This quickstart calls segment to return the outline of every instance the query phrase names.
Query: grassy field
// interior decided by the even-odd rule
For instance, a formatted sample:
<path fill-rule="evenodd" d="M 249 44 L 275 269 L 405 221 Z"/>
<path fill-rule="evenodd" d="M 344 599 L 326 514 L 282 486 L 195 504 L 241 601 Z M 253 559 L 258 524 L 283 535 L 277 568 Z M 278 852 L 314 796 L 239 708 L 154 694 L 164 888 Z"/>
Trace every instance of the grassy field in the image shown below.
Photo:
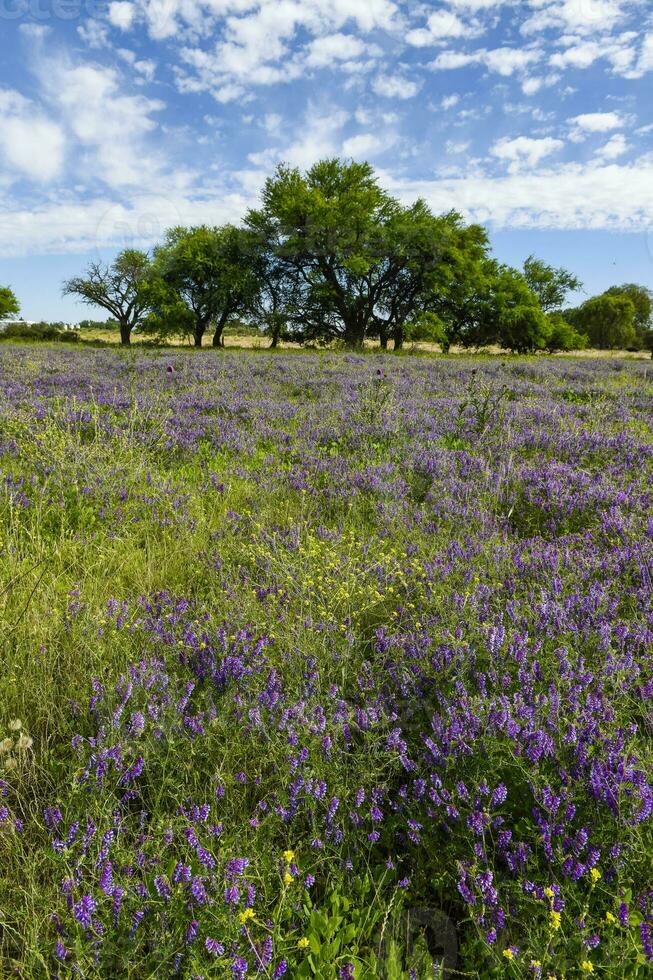
<path fill-rule="evenodd" d="M 653 378 L 646 361 L 585 358 L 494 359 L 91 349 L 3 345 L 0 349 L 1 540 L 0 809 L 0 976 L 101 978 L 380 977 L 645 978 L 653 962 L 653 668 Z"/>
<path fill-rule="evenodd" d="M 621 350 L 615 351 L 590 349 L 569 354 L 561 352 L 552 356 L 561 357 L 572 356 L 578 358 L 639 360 L 652 359 L 649 351 L 631 351 Z M 257 350 L 265 350 L 269 348 L 270 342 L 269 338 L 263 335 L 239 334 L 231 333 L 227 330 L 224 336 L 225 346 L 232 349 Z M 109 344 L 118 344 L 119 336 L 115 330 L 85 329 L 79 333 L 82 341 L 99 341 Z M 403 353 L 440 353 L 441 348 L 439 344 L 424 342 L 408 342 Z M 191 346 L 191 338 L 172 337 L 167 341 L 167 345 L 174 348 L 179 347 L 186 348 Z M 149 338 L 137 332 L 132 335 L 131 343 L 135 346 L 149 345 Z M 304 350 L 299 343 L 280 341 L 278 349 L 299 351 Z M 491 355 L 508 355 L 500 347 L 490 346 L 484 350 Z M 365 345 L 366 350 L 379 350 L 379 340 L 366 340 Z M 454 355 L 468 355 L 469 351 L 453 344 L 450 353 Z M 206 337 L 205 344 L 210 347 L 210 337 Z"/>

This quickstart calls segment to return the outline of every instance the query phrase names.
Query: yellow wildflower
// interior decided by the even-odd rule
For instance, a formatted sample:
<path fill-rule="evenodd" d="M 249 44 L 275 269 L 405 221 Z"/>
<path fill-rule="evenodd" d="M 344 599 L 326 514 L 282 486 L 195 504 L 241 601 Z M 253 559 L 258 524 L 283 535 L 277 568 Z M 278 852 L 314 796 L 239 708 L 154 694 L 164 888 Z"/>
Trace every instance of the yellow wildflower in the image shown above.
<path fill-rule="evenodd" d="M 596 868 L 592 868 L 590 872 L 590 877 L 593 884 L 597 883 L 601 879 L 602 875 L 600 871 Z"/>
<path fill-rule="evenodd" d="M 307 948 L 309 945 L 309 941 L 307 938 L 303 937 L 298 941 L 298 948 L 303 949 Z"/>
<path fill-rule="evenodd" d="M 550 928 L 554 931 L 559 930 L 561 925 L 561 915 L 558 911 L 551 910 L 549 914 L 549 920 Z"/>
<path fill-rule="evenodd" d="M 503 954 L 502 954 L 506 959 L 510 961 L 513 960 L 514 956 L 512 949 L 508 948 L 507 948 L 503 950 Z"/>
<path fill-rule="evenodd" d="M 536 970 L 541 968 L 541 961 L 537 960 L 532 960 L 530 965 L 532 969 Z"/>
<path fill-rule="evenodd" d="M 294 880 L 292 875 L 288 872 L 286 872 L 284 876 L 283 880 L 286 885 L 292 884 L 293 880 Z"/>
<path fill-rule="evenodd" d="M 283 852 L 283 857 L 286 863 L 290 864 L 293 861 L 294 857 L 294 851 L 290 850 L 287 850 Z"/>
<path fill-rule="evenodd" d="M 613 913 L 612 913 L 608 911 L 606 914 L 605 918 L 607 923 L 614 923 L 616 920 L 616 918 Z"/>
<path fill-rule="evenodd" d="M 239 918 L 241 923 L 244 924 L 249 920 L 254 918 L 254 912 L 251 908 L 247 908 L 242 912 L 240 913 Z"/>
<path fill-rule="evenodd" d="M 581 970 L 586 973 L 593 973 L 594 969 L 593 965 L 590 961 L 586 960 L 581 963 Z"/>
<path fill-rule="evenodd" d="M 548 887 L 544 889 L 544 894 L 548 899 L 552 899 L 554 896 L 554 892 L 552 888 Z"/>

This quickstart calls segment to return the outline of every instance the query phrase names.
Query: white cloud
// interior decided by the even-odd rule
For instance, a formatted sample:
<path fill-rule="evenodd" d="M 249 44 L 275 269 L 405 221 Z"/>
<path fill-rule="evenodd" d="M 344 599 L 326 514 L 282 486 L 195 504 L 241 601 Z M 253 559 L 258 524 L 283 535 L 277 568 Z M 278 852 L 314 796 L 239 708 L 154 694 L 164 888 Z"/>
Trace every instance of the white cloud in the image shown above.
<path fill-rule="evenodd" d="M 640 78 L 647 72 L 653 71 L 653 32 L 649 32 L 644 35 L 638 57 L 635 65 L 628 71 L 624 73 L 627 78 L 635 79 Z"/>
<path fill-rule="evenodd" d="M 452 94 L 452 95 L 443 97 L 441 101 L 440 106 L 445 111 L 450 109 L 456 106 L 460 101 L 460 96 L 457 94 Z"/>
<path fill-rule="evenodd" d="M 636 51 L 633 43 L 637 37 L 636 32 L 625 32 L 615 37 L 605 36 L 599 39 L 587 39 L 582 37 L 565 35 L 559 40 L 566 50 L 553 53 L 550 58 L 550 63 L 553 67 L 561 69 L 573 68 L 578 69 L 586 69 L 601 59 L 607 60 L 612 66 L 614 71 L 619 74 L 628 74 L 636 57 Z"/>
<path fill-rule="evenodd" d="M 420 28 L 409 31 L 406 36 L 406 41 L 413 46 L 420 47 L 430 46 L 446 38 L 460 38 L 473 36 L 479 32 L 478 25 L 466 23 L 454 13 L 443 8 L 430 14 L 425 28 Z"/>
<path fill-rule="evenodd" d="M 187 93 L 210 92 L 218 101 L 225 103 L 245 97 L 253 88 L 291 82 L 316 69 L 335 67 L 354 73 L 368 69 L 381 51 L 353 34 L 340 29 L 350 24 L 363 33 L 392 27 L 397 7 L 388 0 L 370 0 L 356 4 L 349 0 L 228 0 L 156 0 L 162 7 L 154 6 L 155 0 L 146 0 L 145 10 L 152 36 L 162 40 L 178 32 L 180 20 L 189 27 L 188 43 L 182 44 L 180 55 L 187 68 L 176 72 L 179 91 Z M 208 49 L 199 42 L 205 34 L 219 39 Z"/>
<path fill-rule="evenodd" d="M 157 126 L 151 115 L 165 109 L 164 102 L 139 95 L 127 94 L 122 90 L 120 73 L 112 69 L 86 63 L 75 64 L 62 57 L 42 57 L 38 64 L 38 73 L 43 99 L 75 139 L 82 152 L 81 165 L 95 177 L 99 177 L 112 186 L 140 185 L 147 174 L 152 178 L 161 170 L 162 162 L 147 144 L 146 138 Z"/>
<path fill-rule="evenodd" d="M 531 77 L 525 79 L 522 83 L 522 90 L 525 95 L 532 95 L 537 93 L 543 86 L 543 79 L 535 77 Z"/>
<path fill-rule="evenodd" d="M 551 137 L 535 138 L 521 136 L 516 138 L 505 137 L 497 141 L 490 149 L 491 155 L 508 163 L 510 172 L 516 172 L 525 166 L 531 168 L 536 167 L 542 159 L 561 149 L 565 145 L 562 141 Z"/>
<path fill-rule="evenodd" d="M 475 12 L 489 10 L 493 10 L 506 5 L 514 3 L 514 0 L 448 0 L 449 6 L 459 9 Z"/>
<path fill-rule="evenodd" d="M 462 141 L 458 142 L 451 140 L 447 140 L 445 146 L 446 154 L 453 155 L 459 155 L 465 153 L 471 145 L 469 141 Z"/>
<path fill-rule="evenodd" d="M 520 26 L 523 34 L 539 34 L 549 29 L 558 29 L 569 32 L 593 34 L 597 31 L 610 31 L 624 15 L 625 0 L 530 0 L 530 6 L 537 11 Z"/>
<path fill-rule="evenodd" d="M 385 76 L 378 76 L 374 81 L 372 87 L 376 94 L 388 98 L 409 99 L 414 97 L 419 91 L 421 87 L 421 83 L 409 80 L 399 75 L 387 75 Z"/>
<path fill-rule="evenodd" d="M 496 228 L 580 229 L 632 231 L 647 231 L 653 224 L 653 160 L 646 156 L 630 164 L 571 164 L 536 173 L 528 170 L 498 178 L 482 175 L 430 181 L 396 180 L 390 182 L 389 189 L 407 203 L 422 195 L 435 211 L 447 210 L 453 201 L 469 220 L 493 223 Z"/>
<path fill-rule="evenodd" d="M 337 155 L 341 147 L 340 134 L 351 115 L 345 110 L 329 107 L 319 107 L 309 102 L 302 124 L 297 130 L 302 133 L 300 138 L 282 147 L 270 147 L 262 151 L 249 154 L 249 161 L 264 172 L 259 177 L 259 188 L 265 174 L 281 160 L 305 170 L 320 159 Z"/>
<path fill-rule="evenodd" d="M 65 147 L 65 137 L 61 127 L 51 120 L 29 100 L 17 92 L 10 90 L 0 90 L 0 154 L 10 169 L 33 180 L 46 182 L 55 179 L 60 173 L 63 167 Z"/>
<path fill-rule="evenodd" d="M 585 133 L 600 133 L 607 132 L 611 130 L 621 128 L 625 125 L 625 121 L 622 115 L 614 111 L 609 112 L 602 112 L 582 114 L 568 119 L 568 122 L 573 126 L 575 130 L 579 130 Z"/>
<path fill-rule="evenodd" d="M 264 128 L 270 135 L 274 135 L 278 134 L 282 127 L 283 123 L 283 117 L 277 113 L 268 113 L 263 117 L 262 124 Z"/>
<path fill-rule="evenodd" d="M 630 147 L 624 135 L 620 133 L 611 137 L 597 153 L 596 156 L 604 160 L 612 160 L 617 159 L 628 151 Z"/>
<path fill-rule="evenodd" d="M 365 54 L 367 46 L 358 38 L 340 33 L 336 33 L 313 40 L 308 48 L 305 61 L 306 65 L 310 68 L 320 68 L 333 66 L 337 62 L 353 60 Z"/>
<path fill-rule="evenodd" d="M 347 139 L 342 146 L 342 154 L 346 157 L 350 157 L 359 160 L 368 158 L 382 150 L 386 149 L 390 146 L 392 141 L 387 139 L 383 139 L 376 135 L 371 133 L 361 133 Z"/>
<path fill-rule="evenodd" d="M 538 48 L 531 48 L 525 49 L 505 47 L 488 50 L 483 49 L 470 53 L 463 53 L 452 51 L 444 51 L 428 66 L 435 70 L 449 70 L 461 68 L 473 64 L 482 64 L 489 70 L 507 78 L 517 72 L 521 71 L 542 59 L 542 51 Z"/>
<path fill-rule="evenodd" d="M 124 31 L 129 31 L 132 26 L 136 14 L 136 10 L 133 4 L 127 0 L 114 0 L 109 4 L 108 11 L 108 19 L 112 26 Z"/>

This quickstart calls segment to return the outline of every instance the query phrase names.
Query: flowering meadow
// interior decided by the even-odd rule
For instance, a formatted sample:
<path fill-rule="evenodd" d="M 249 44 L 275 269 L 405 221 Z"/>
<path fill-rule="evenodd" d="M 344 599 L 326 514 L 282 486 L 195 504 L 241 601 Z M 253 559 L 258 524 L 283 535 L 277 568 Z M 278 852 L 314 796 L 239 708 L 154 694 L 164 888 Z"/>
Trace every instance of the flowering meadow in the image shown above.
<path fill-rule="evenodd" d="M 645 978 L 653 970 L 653 376 L 647 363 L 609 360 L 395 357 L 379 354 L 66 350 L 5 345 L 0 353 L 0 617 L 0 976 L 29 978 L 388 978 Z"/>

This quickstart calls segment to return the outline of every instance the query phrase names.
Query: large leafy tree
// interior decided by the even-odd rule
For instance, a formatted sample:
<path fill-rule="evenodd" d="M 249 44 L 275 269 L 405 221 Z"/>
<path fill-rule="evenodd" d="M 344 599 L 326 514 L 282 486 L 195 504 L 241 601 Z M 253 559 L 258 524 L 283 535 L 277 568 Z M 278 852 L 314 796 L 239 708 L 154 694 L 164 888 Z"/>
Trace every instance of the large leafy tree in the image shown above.
<path fill-rule="evenodd" d="M 613 296 L 624 296 L 631 300 L 635 309 L 636 345 L 641 348 L 649 348 L 653 340 L 653 291 L 643 286 L 631 283 L 610 287 L 604 295 Z"/>
<path fill-rule="evenodd" d="M 578 331 L 587 335 L 591 346 L 601 349 L 615 349 L 631 347 L 636 341 L 635 306 L 628 296 L 604 293 L 588 300 L 575 310 L 567 311 L 565 316 Z"/>
<path fill-rule="evenodd" d="M 435 217 L 423 201 L 418 200 L 413 206 L 399 209 L 386 225 L 388 267 L 391 274 L 382 291 L 378 309 L 379 331 L 383 345 L 385 335 L 391 334 L 396 351 L 402 347 L 408 324 L 420 323 L 422 331 L 425 325 L 446 344 L 446 312 L 455 306 L 455 295 L 476 274 L 478 263 L 486 256 L 487 238 L 485 230 L 477 225 L 465 226 L 461 215 L 454 211 Z"/>
<path fill-rule="evenodd" d="M 542 310 L 537 296 L 519 271 L 485 257 L 468 268 L 469 275 L 461 279 L 444 305 L 449 341 L 473 347 L 496 345 L 522 353 L 533 352 L 545 348 L 550 332 L 549 320 Z"/>
<path fill-rule="evenodd" d="M 246 219 L 246 226 L 249 233 L 247 241 L 249 267 L 258 287 L 248 291 L 245 312 L 248 318 L 271 339 L 271 347 L 276 348 L 283 334 L 301 327 L 302 291 L 302 280 L 297 266 L 287 258 L 278 233 L 278 226 L 264 211 L 250 211 Z"/>
<path fill-rule="evenodd" d="M 200 226 L 189 228 L 177 227 L 168 231 L 164 243 L 155 251 L 155 268 L 162 281 L 183 304 L 192 318 L 194 343 L 201 348 L 204 335 L 209 327 L 213 328 L 213 346 L 221 347 L 224 328 L 231 319 L 246 311 L 247 305 L 257 286 L 252 260 L 249 237 L 246 231 L 230 225 L 219 227 Z M 168 309 L 175 305 L 168 302 Z"/>
<path fill-rule="evenodd" d="M 0 287 L 0 319 L 5 319 L 12 318 L 18 315 L 20 311 L 20 305 L 13 291 L 8 287 Z"/>
<path fill-rule="evenodd" d="M 524 264 L 523 275 L 529 287 L 538 298 L 542 310 L 546 313 L 560 310 L 565 303 L 568 293 L 582 288 L 582 284 L 576 276 L 562 267 L 557 268 L 548 264 L 532 255 L 529 255 Z"/>
<path fill-rule="evenodd" d="M 150 278 L 151 271 L 149 258 L 146 253 L 135 249 L 126 249 L 119 253 L 111 264 L 96 262 L 89 265 L 85 275 L 68 279 L 63 286 L 63 295 L 77 295 L 86 304 L 100 307 L 110 313 L 118 323 L 120 332 L 121 344 L 129 346 L 133 329 L 141 324 L 148 313 Z"/>
<path fill-rule="evenodd" d="M 371 334 L 379 336 L 384 345 L 391 335 L 400 347 L 405 326 L 420 305 L 438 261 L 444 229 L 442 219 L 435 218 L 422 200 L 406 209 L 379 187 L 369 164 L 330 159 L 315 164 L 306 174 L 282 164 L 265 184 L 261 209 L 248 214 L 248 227 L 265 228 L 269 246 L 294 283 L 294 315 L 307 339 L 342 339 L 348 346 L 360 347 Z"/>

